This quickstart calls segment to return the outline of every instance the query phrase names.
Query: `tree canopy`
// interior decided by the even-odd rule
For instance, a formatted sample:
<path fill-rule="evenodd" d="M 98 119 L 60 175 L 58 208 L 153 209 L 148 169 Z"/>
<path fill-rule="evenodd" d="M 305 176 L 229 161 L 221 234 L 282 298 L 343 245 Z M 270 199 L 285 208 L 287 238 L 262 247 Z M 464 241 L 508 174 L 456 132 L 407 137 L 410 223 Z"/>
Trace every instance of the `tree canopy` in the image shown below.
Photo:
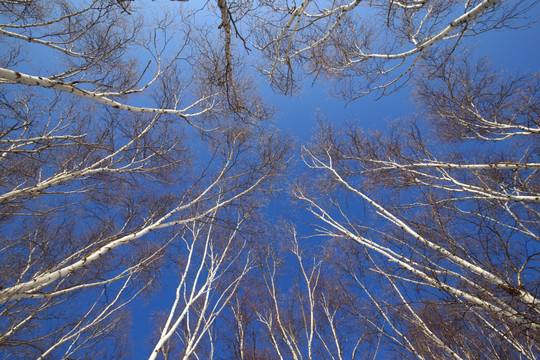
<path fill-rule="evenodd" d="M 540 207 L 538 139 L 540 132 L 539 73 L 503 71 L 468 45 L 472 40 L 501 31 L 521 31 L 535 21 L 535 0 L 471 0 L 238 1 L 0 0 L 0 357 L 8 359 L 92 359 L 96 358 L 203 359 L 537 359 L 540 352 Z M 278 94 L 301 97 L 304 87 L 317 83 L 349 107 L 365 95 L 380 98 L 407 90 L 417 110 L 379 130 L 363 129 L 359 121 L 318 114 L 313 120 L 314 135 L 307 143 L 283 132 L 272 123 L 281 109 L 269 101 L 267 86 Z M 141 345 L 131 322 L 141 323 L 140 316 L 151 326 L 135 329 L 147 342 Z M 143 303 L 155 309 L 151 316 L 137 307 Z"/>

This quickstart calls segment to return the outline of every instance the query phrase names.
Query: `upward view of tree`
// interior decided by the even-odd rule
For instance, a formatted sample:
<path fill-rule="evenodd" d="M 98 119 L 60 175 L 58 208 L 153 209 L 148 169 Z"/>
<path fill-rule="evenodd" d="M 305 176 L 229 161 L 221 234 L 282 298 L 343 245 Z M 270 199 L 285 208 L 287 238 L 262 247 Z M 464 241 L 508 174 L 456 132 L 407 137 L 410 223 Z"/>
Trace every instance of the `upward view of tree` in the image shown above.
<path fill-rule="evenodd" d="M 416 122 L 397 126 L 388 134 L 365 134 L 353 125 L 344 130 L 322 124 L 320 134 L 313 146 L 304 148 L 303 158 L 308 168 L 325 175 L 315 188 L 299 186 L 294 194 L 321 223 L 318 233 L 333 239 L 333 247 L 341 248 L 343 239 L 355 242 L 355 256 L 336 257 L 332 261 L 344 274 L 343 291 L 350 295 L 349 285 L 362 291 L 376 314 L 377 322 L 370 315 L 362 321 L 376 332 L 380 339 L 402 348 L 408 355 L 423 358 L 522 358 L 533 359 L 537 357 L 540 328 L 540 303 L 538 297 L 538 186 L 534 176 L 540 165 L 537 161 L 536 137 L 539 130 L 538 76 L 506 76 L 496 73 L 483 60 L 472 64 L 461 59 L 447 61 L 435 74 L 428 63 L 425 70 L 433 75 L 429 80 L 419 82 L 416 92 L 420 106 L 438 136 L 431 135 Z M 348 208 L 356 201 L 366 207 L 366 219 L 359 219 Z M 372 283 L 378 283 L 379 292 L 369 288 Z M 349 194 L 347 206 L 343 200 L 344 192 Z"/>
<path fill-rule="evenodd" d="M 190 2 L 94 0 L 0 0 L 0 357 L 8 359 L 114 359 L 146 356 L 151 359 L 353 359 L 376 358 L 459 359 L 537 359 L 540 352 L 540 318 L 538 140 L 540 131 L 539 74 L 503 72 L 461 44 L 473 35 L 530 24 L 534 1 L 486 0 L 226 1 Z M 419 110 L 380 132 L 365 130 L 352 120 L 345 126 L 331 117 L 313 122 L 316 134 L 306 145 L 284 136 L 271 124 L 280 104 L 269 104 L 255 85 L 266 83 L 279 93 L 296 95 L 306 81 L 332 84 L 330 93 L 350 102 L 369 93 L 381 97 L 407 87 Z M 142 316 L 136 305 L 143 301 L 153 307 L 152 328 L 144 329 L 147 355 L 135 354 L 132 319 Z M 303 214 L 285 223 L 265 206 L 279 194 Z"/>

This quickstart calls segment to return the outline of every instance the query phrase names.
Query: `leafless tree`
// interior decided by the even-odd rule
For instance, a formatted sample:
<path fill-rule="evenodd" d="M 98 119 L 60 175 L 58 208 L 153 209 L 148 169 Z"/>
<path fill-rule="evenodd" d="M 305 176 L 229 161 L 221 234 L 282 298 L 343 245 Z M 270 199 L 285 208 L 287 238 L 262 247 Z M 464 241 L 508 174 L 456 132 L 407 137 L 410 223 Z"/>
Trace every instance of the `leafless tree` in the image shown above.
<path fill-rule="evenodd" d="M 204 337 L 209 344 L 208 348 L 209 353 L 205 354 L 205 359 L 214 357 L 215 346 L 212 331 L 217 319 L 235 294 L 246 274 L 254 267 L 253 255 L 242 256 L 242 251 L 247 251 L 247 239 L 242 240 L 238 239 L 243 219 L 239 219 L 235 227 L 224 234 L 214 234 L 214 225 L 207 226 L 195 223 L 189 230 L 189 238 L 184 237 L 187 254 L 178 268 L 183 269 L 180 275 L 175 298 L 150 358 L 155 359 L 167 346 L 167 342 L 176 340 L 181 342 L 182 358 L 201 357 L 198 352 Z M 237 261 L 242 263 L 237 266 Z"/>
<path fill-rule="evenodd" d="M 252 41 L 253 46 L 262 51 L 267 62 L 262 65 L 262 69 L 277 90 L 284 93 L 293 92 L 307 75 L 309 79 L 324 78 L 337 83 L 336 93 L 349 99 L 353 99 L 373 91 L 383 95 L 406 83 L 415 68 L 424 57 L 443 48 L 454 49 L 466 38 L 494 29 L 510 26 L 520 26 L 514 20 L 525 17 L 528 9 L 535 4 L 529 1 L 480 0 L 476 1 L 416 0 L 292 1 L 286 0 L 260 1 L 260 6 L 253 15 L 252 26 L 256 36 Z"/>
<path fill-rule="evenodd" d="M 397 347 L 408 356 L 418 358 L 467 358 L 476 359 L 516 357 L 535 359 L 539 351 L 540 311 L 538 296 L 538 233 L 539 229 L 537 172 L 540 165 L 536 162 L 539 125 L 538 74 L 519 76 L 494 71 L 485 60 L 473 62 L 453 58 L 440 67 L 436 61 L 425 66 L 425 75 L 418 81 L 416 93 L 422 116 L 429 120 L 431 133 L 426 134 L 425 126 L 397 124 L 390 134 L 364 133 L 353 125 L 343 131 L 322 123 L 319 140 L 310 148 L 304 148 L 303 158 L 307 166 L 322 176 L 318 187 L 299 186 L 294 194 L 320 222 L 319 234 L 331 237 L 335 242 L 351 240 L 363 255 L 359 258 L 346 256 L 339 264 L 364 293 L 383 322 L 364 319 L 390 347 Z M 376 288 L 388 290 L 381 297 Z"/>
<path fill-rule="evenodd" d="M 202 337 L 212 336 L 211 326 L 251 266 L 244 225 L 257 206 L 254 198 L 262 191 L 273 192 L 273 178 L 279 175 L 287 162 L 289 145 L 270 131 L 263 131 L 256 125 L 270 113 L 250 89 L 248 78 L 236 81 L 235 101 L 251 111 L 230 104 L 225 84 L 213 81 L 219 70 L 203 67 L 201 59 L 216 64 L 224 57 L 220 45 L 196 43 L 189 33 L 198 27 L 178 9 L 178 18 L 164 12 L 151 24 L 130 4 L 119 5 L 118 1 L 1 1 L 0 10 L 2 52 L 0 74 L 0 210 L 0 354 L 4 357 L 35 358 L 119 358 L 129 355 L 126 330 L 130 320 L 129 303 L 141 293 L 149 294 L 166 269 L 178 271 L 179 281 L 176 298 L 151 357 L 157 356 L 174 333 L 181 336 L 184 358 L 196 353 Z"/>
<path fill-rule="evenodd" d="M 361 345 L 365 340 L 364 327 L 356 328 L 357 324 L 348 308 L 348 296 L 337 280 L 336 272 L 331 269 L 333 264 L 313 249 L 302 249 L 294 227 L 286 226 L 287 231 L 278 231 L 280 239 L 274 244 L 267 245 L 259 254 L 259 267 L 254 273 L 260 272 L 258 281 L 253 281 L 234 304 L 233 319 L 230 326 L 235 336 L 231 340 L 232 358 L 249 360 L 262 359 L 354 359 L 363 357 Z"/>

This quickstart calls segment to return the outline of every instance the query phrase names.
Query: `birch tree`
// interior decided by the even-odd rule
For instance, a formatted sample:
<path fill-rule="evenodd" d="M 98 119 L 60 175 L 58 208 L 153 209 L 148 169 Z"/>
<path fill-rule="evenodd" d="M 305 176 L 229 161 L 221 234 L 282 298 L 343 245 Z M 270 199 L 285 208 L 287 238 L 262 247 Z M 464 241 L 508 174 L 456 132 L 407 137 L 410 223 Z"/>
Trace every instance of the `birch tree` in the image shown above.
<path fill-rule="evenodd" d="M 406 83 L 416 67 L 429 54 L 445 49 L 456 49 L 465 38 L 507 26 L 519 26 L 518 20 L 527 17 L 527 12 L 534 3 L 527 1 L 503 1 L 493 0 L 471 1 L 422 0 L 366 1 L 361 0 L 349 1 L 276 1 L 263 1 L 253 16 L 253 28 L 257 35 L 252 41 L 255 47 L 261 51 L 267 61 L 261 64 L 262 70 L 278 92 L 291 93 L 301 85 L 303 80 L 323 79 L 336 83 L 335 94 L 350 100 L 371 92 L 381 95 L 387 94 Z"/>
<path fill-rule="evenodd" d="M 267 238 L 273 239 L 259 250 L 258 259 L 259 267 L 252 272 L 248 286 L 235 296 L 235 301 L 230 304 L 232 310 L 229 314 L 231 319 L 226 328 L 231 335 L 228 342 L 227 359 L 253 360 L 258 359 L 361 359 L 367 356 L 369 337 L 364 326 L 360 326 L 354 314 L 361 313 L 367 316 L 357 302 L 349 302 L 358 295 L 342 285 L 344 279 L 333 263 L 342 256 L 331 256 L 327 246 L 318 247 L 314 246 L 303 247 L 302 243 L 309 240 L 299 238 L 294 226 L 281 223 Z"/>
<path fill-rule="evenodd" d="M 186 244 L 191 262 L 180 280 L 177 292 L 194 291 L 194 297 L 185 299 L 182 310 L 176 302 L 150 357 L 159 353 L 173 332 L 187 329 L 185 358 L 196 352 L 201 339 L 210 336 L 212 324 L 251 265 L 248 254 L 237 234 L 257 207 L 253 197 L 274 190 L 273 178 L 279 175 L 287 162 L 289 145 L 275 134 L 253 127 L 270 114 L 265 106 L 250 90 L 248 76 L 237 82 L 236 103 L 247 104 L 244 108 L 230 105 L 225 84 L 216 81 L 222 69 L 204 65 L 218 64 L 223 55 L 220 43 L 192 43 L 206 34 L 177 9 L 177 17 L 165 12 L 153 20 L 116 1 L 2 1 L 0 7 L 2 52 L 0 74 L 0 210 L 0 353 L 2 357 L 39 358 L 120 358 L 129 356 L 128 335 L 131 302 L 142 293 L 149 297 L 165 270 L 181 271 L 181 264 L 169 260 L 187 254 L 180 244 Z M 180 329 L 189 314 L 189 325 Z M 204 252 L 198 246 L 205 237 Z M 238 262 L 240 271 L 231 271 Z M 189 35 L 198 28 L 197 36 Z"/>
<path fill-rule="evenodd" d="M 195 358 L 212 358 L 216 356 L 216 327 L 217 320 L 243 282 L 244 277 L 251 271 L 254 266 L 253 255 L 242 256 L 242 252 L 249 252 L 248 238 L 241 239 L 242 235 L 242 224 L 245 219 L 240 218 L 230 230 L 217 235 L 213 223 L 208 226 L 198 223 L 193 223 L 189 228 L 187 234 L 182 238 L 185 243 L 186 257 L 178 267 L 181 270 L 174 300 L 149 359 L 155 359 L 162 353 L 164 358 L 179 356 L 184 359 Z M 172 348 L 169 342 L 179 342 L 176 352 L 166 351 Z M 204 348 L 200 343 L 205 343 Z"/>
<path fill-rule="evenodd" d="M 298 187 L 294 193 L 319 222 L 319 235 L 329 237 L 335 242 L 353 242 L 361 257 L 342 256 L 341 267 L 355 286 L 370 300 L 378 316 L 364 321 L 388 346 L 415 358 L 536 358 L 539 350 L 538 249 L 538 202 L 540 198 L 537 185 L 538 99 L 538 74 L 519 75 L 497 72 L 484 59 L 477 62 L 453 58 L 440 68 L 437 61 L 425 68 L 425 75 L 418 81 L 416 95 L 423 118 L 428 120 L 431 127 L 397 124 L 390 134 L 364 133 L 353 125 L 343 131 L 326 124 L 322 125 L 318 141 L 303 150 L 304 163 L 321 176 L 318 188 Z M 386 290 L 383 296 L 374 284 Z"/>

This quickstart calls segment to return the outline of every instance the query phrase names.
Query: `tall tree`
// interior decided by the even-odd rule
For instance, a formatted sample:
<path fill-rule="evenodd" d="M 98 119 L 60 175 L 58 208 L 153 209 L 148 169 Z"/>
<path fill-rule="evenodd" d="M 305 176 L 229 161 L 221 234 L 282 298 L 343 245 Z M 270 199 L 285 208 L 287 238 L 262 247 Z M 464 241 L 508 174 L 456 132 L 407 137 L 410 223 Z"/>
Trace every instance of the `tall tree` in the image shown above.
<path fill-rule="evenodd" d="M 313 146 L 304 148 L 303 158 L 307 166 L 322 176 L 316 188 L 298 186 L 295 195 L 321 223 L 319 233 L 338 241 L 352 241 L 361 257 L 342 256 L 337 262 L 371 302 L 383 323 L 365 319 L 385 342 L 416 358 L 536 358 L 539 351 L 540 312 L 538 264 L 540 254 L 538 243 L 539 220 L 538 207 L 539 197 L 536 174 L 540 166 L 537 162 L 537 138 L 539 130 L 538 74 L 519 76 L 495 71 L 485 59 L 474 62 L 467 56 L 444 61 L 442 68 L 437 61 L 425 65 L 425 75 L 417 82 L 416 93 L 421 116 L 429 121 L 422 126 L 415 120 L 409 125 L 397 124 L 390 134 L 364 133 L 353 124 L 343 131 L 322 123 L 320 134 Z M 388 291 L 377 296 L 373 283 Z M 355 215 L 363 206 L 366 210 L 365 218 Z"/>
<path fill-rule="evenodd" d="M 177 19 L 166 13 L 155 20 L 127 10 L 116 1 L 2 1 L 0 7 L 2 47 L 0 114 L 0 228 L 0 353 L 2 357 L 39 358 L 70 358 L 121 357 L 129 355 L 126 339 L 129 322 L 128 304 L 140 293 L 149 294 L 167 270 L 179 273 L 177 294 L 151 357 L 164 352 L 164 345 L 177 330 L 186 331 L 184 357 L 194 354 L 202 337 L 210 336 L 212 324 L 251 265 L 245 227 L 257 207 L 254 199 L 261 191 L 273 191 L 272 179 L 280 174 L 288 158 L 288 143 L 270 131 L 261 132 L 257 127 L 270 113 L 249 89 L 249 78 L 237 82 L 236 103 L 249 102 L 249 111 L 229 104 L 226 85 L 216 80 L 222 70 L 207 65 L 220 63 L 222 46 L 200 41 L 205 32 L 179 13 Z M 189 34 L 197 29 L 198 38 Z"/>

